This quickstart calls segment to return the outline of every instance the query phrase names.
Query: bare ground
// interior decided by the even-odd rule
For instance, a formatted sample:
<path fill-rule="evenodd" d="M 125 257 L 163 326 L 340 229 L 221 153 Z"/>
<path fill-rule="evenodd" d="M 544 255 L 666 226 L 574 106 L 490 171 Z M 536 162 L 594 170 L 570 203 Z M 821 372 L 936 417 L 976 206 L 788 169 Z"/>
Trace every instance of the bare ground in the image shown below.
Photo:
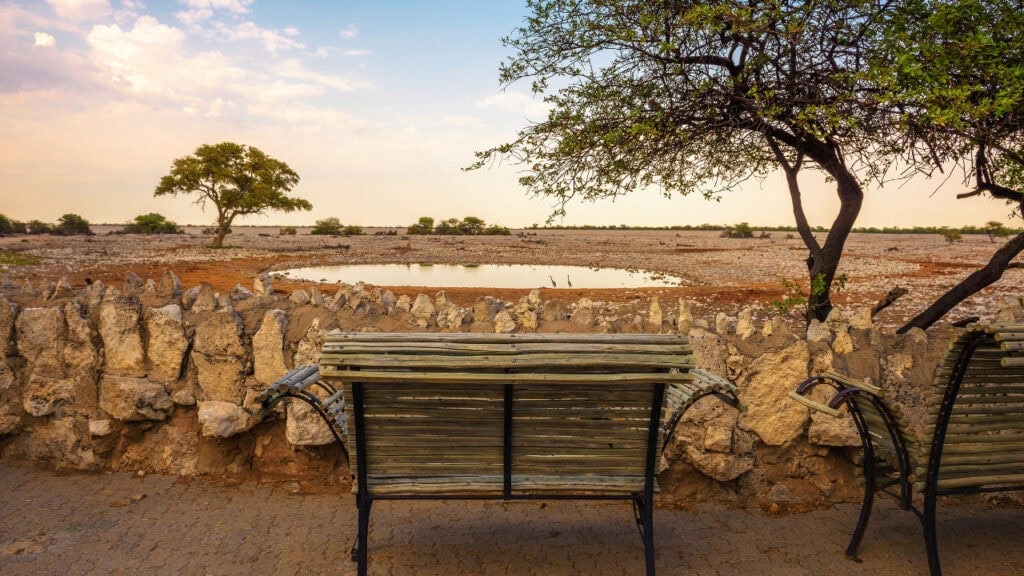
<path fill-rule="evenodd" d="M 798 281 L 806 287 L 805 249 L 800 240 L 785 233 L 774 233 L 770 239 L 724 239 L 714 232 L 662 231 L 516 231 L 510 236 L 471 237 L 429 236 L 385 235 L 386 229 L 367 229 L 364 236 L 340 237 L 311 236 L 305 228 L 295 236 L 279 236 L 277 227 L 237 227 L 222 250 L 208 248 L 212 238 L 191 227 L 183 235 L 151 236 L 110 234 L 116 227 L 94 226 L 95 237 L 28 236 L 0 238 L 0 258 L 16 253 L 36 259 L 34 264 L 2 266 L 2 274 L 17 285 L 29 281 L 36 285 L 65 276 L 76 289 L 95 279 L 118 286 L 129 270 L 143 278 L 158 279 L 166 268 L 175 272 L 187 288 L 206 281 L 219 291 L 230 291 L 237 283 L 250 288 L 257 274 L 313 265 L 411 263 L 580 265 L 587 267 L 641 269 L 683 278 L 680 286 L 636 289 L 592 289 L 544 288 L 544 297 L 573 301 L 584 296 L 596 301 L 624 303 L 646 301 L 654 294 L 667 303 L 683 297 L 696 303 L 699 311 L 734 313 L 739 308 L 781 301 L 788 293 L 782 281 Z M 910 289 L 910 293 L 880 315 L 878 321 L 894 326 L 919 312 L 936 297 L 984 264 L 999 245 L 982 236 L 970 236 L 952 245 L 937 235 L 854 234 L 848 241 L 840 271 L 848 279 L 835 300 L 839 305 L 872 304 L 896 284 Z M 1010 268 L 1001 280 L 955 309 L 947 319 L 991 314 L 1006 297 L 1020 296 L 1024 285 L 1024 267 Z M 450 299 L 465 307 L 484 294 L 514 301 L 529 290 L 469 287 L 444 289 Z M 437 293 L 437 287 L 384 286 L 398 294 Z M 318 283 L 279 279 L 274 288 L 285 291 Z M 319 284 L 324 291 L 332 292 L 331 284 Z"/>

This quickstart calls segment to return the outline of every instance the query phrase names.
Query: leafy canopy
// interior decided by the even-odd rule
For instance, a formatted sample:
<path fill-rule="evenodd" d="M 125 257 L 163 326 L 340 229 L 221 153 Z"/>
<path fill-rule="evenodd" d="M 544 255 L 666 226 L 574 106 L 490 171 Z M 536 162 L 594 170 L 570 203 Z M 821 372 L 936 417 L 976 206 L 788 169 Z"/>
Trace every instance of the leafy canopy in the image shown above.
<path fill-rule="evenodd" d="M 162 177 L 154 192 L 154 196 L 186 194 L 197 194 L 195 202 L 205 209 L 207 203 L 213 204 L 217 211 L 217 234 L 213 246 L 220 247 L 233 219 L 238 216 L 262 214 L 272 210 L 286 212 L 313 209 L 307 200 L 286 195 L 299 182 L 299 176 L 286 163 L 271 157 L 254 147 L 227 142 L 217 144 L 199 146 L 194 154 L 175 160 L 169 174 Z"/>

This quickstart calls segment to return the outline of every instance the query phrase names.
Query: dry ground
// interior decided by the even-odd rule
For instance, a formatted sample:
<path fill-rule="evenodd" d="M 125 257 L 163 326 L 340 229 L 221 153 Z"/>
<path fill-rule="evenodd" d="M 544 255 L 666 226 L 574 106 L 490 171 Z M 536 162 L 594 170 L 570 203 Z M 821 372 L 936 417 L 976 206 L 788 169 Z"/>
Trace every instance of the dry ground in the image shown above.
<path fill-rule="evenodd" d="M 779 301 L 786 295 L 782 280 L 798 280 L 804 284 L 806 250 L 799 239 L 785 233 L 774 233 L 770 239 L 723 239 L 715 232 L 657 231 L 516 231 L 510 236 L 481 237 L 427 236 L 385 235 L 385 229 L 366 229 L 366 236 L 340 237 L 313 236 L 304 228 L 295 236 L 279 236 L 277 227 L 238 227 L 227 239 L 225 249 L 209 249 L 211 238 L 190 227 L 184 235 L 150 236 L 109 234 L 118 227 L 95 226 L 96 236 L 70 238 L 46 236 L 0 238 L 0 258 L 16 251 L 38 261 L 29 265 L 5 265 L 2 272 L 11 282 L 40 284 L 66 276 L 75 288 L 97 279 L 117 286 L 129 270 L 144 278 L 158 278 L 165 268 L 175 271 L 187 288 L 206 281 L 220 291 L 230 291 L 237 283 L 250 288 L 257 273 L 302 266 L 359 263 L 553 264 L 640 269 L 682 277 L 679 287 L 632 289 L 544 289 L 544 297 L 573 301 L 583 296 L 606 302 L 645 301 L 656 293 L 664 303 L 683 297 L 696 302 L 699 310 L 735 312 L 737 308 Z M 873 303 L 896 284 L 910 288 L 910 293 L 878 318 L 891 326 L 919 312 L 936 297 L 985 263 L 998 246 L 983 236 L 969 236 L 952 246 L 938 235 L 854 234 L 848 241 L 840 271 L 848 277 L 845 287 L 835 299 L 840 304 Z M 1022 295 L 1024 268 L 1009 269 L 1003 279 L 959 307 L 948 318 L 990 313 L 1005 297 Z M 525 294 L 527 290 L 466 287 L 444 290 L 458 304 L 469 305 L 483 294 L 513 300 Z M 436 293 L 437 287 L 386 286 L 397 294 Z M 289 290 L 308 283 L 284 279 L 274 284 L 278 290 Z M 330 284 L 321 287 L 331 294 Z"/>

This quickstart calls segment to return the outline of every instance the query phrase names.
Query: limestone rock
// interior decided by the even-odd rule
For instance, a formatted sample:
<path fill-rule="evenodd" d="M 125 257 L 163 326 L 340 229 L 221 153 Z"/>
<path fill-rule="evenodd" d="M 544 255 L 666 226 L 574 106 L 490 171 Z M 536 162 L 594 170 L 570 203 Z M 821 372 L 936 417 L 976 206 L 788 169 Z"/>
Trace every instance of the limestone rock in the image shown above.
<path fill-rule="evenodd" d="M 289 301 L 293 303 L 298 305 L 302 305 L 306 304 L 310 302 L 310 298 L 309 293 L 302 289 L 297 289 L 291 292 L 289 297 Z"/>
<path fill-rule="evenodd" d="M 502 310 L 494 317 L 494 329 L 495 333 L 509 333 L 514 332 L 517 326 L 508 310 Z"/>
<path fill-rule="evenodd" d="M 214 311 L 217 307 L 217 302 L 216 295 L 212 287 L 208 284 L 204 282 L 199 285 L 195 300 L 191 307 L 191 311 L 197 313 Z"/>
<path fill-rule="evenodd" d="M 135 297 L 122 296 L 105 299 L 99 309 L 98 329 L 104 346 L 104 369 L 107 374 L 142 377 L 146 375 L 144 350 L 140 327 L 141 321 L 141 305 Z"/>
<path fill-rule="evenodd" d="M 262 272 L 255 278 L 253 291 L 256 295 L 263 296 L 273 296 L 273 288 L 271 276 L 266 272 Z"/>
<path fill-rule="evenodd" d="M 21 423 L 21 419 L 18 415 L 0 414 L 0 436 L 12 434 L 17 431 Z"/>
<path fill-rule="evenodd" d="M 132 271 L 129 271 L 125 274 L 123 287 L 124 293 L 130 295 L 143 292 L 145 287 L 145 281 Z"/>
<path fill-rule="evenodd" d="M 401 295 L 396 301 L 394 306 L 397 311 L 404 312 L 410 312 L 412 306 L 410 297 L 407 295 Z"/>
<path fill-rule="evenodd" d="M 814 411 L 811 415 L 811 423 L 808 430 L 808 439 L 810 443 L 817 445 L 839 447 L 861 447 L 861 441 L 851 417 L 837 418 Z"/>
<path fill-rule="evenodd" d="M 159 308 L 146 309 L 145 320 L 149 366 L 149 379 L 162 383 L 174 382 L 180 377 L 188 343 L 182 323 L 182 310 L 176 303 Z"/>
<path fill-rule="evenodd" d="M 552 299 L 544 302 L 541 311 L 541 319 L 547 322 L 562 321 L 570 317 L 568 307 L 564 301 L 557 299 Z"/>
<path fill-rule="evenodd" d="M 293 401 L 288 405 L 286 418 L 285 435 L 288 442 L 293 445 L 306 446 L 317 446 L 329 444 L 334 440 L 331 430 L 317 413 L 306 403 Z"/>
<path fill-rule="evenodd" d="M 213 437 L 226 438 L 248 430 L 258 421 L 247 411 L 237 404 L 221 401 L 200 401 L 198 405 L 198 419 L 201 425 L 203 437 Z"/>
<path fill-rule="evenodd" d="M 237 302 L 247 300 L 253 298 L 254 294 L 249 290 L 239 284 L 236 284 L 231 293 L 230 298 L 232 302 Z"/>
<path fill-rule="evenodd" d="M 832 347 L 837 355 L 846 355 L 853 351 L 853 342 L 848 330 L 838 332 L 833 342 Z"/>
<path fill-rule="evenodd" d="M 753 469 L 754 461 L 753 456 L 744 456 L 715 452 L 703 452 L 692 446 L 686 446 L 685 451 L 688 460 L 700 472 L 720 482 L 728 482 L 734 480 L 745 473 Z"/>
<path fill-rule="evenodd" d="M 293 360 L 293 366 L 301 366 L 314 364 L 318 364 L 326 337 L 326 331 L 320 328 L 320 322 L 319 318 L 314 318 L 306 332 L 296 345 L 296 351 Z"/>
<path fill-rule="evenodd" d="M 694 319 L 692 314 L 690 302 L 682 298 L 678 298 L 679 310 L 677 317 L 677 330 L 681 333 L 686 334 L 694 325 Z"/>
<path fill-rule="evenodd" d="M 92 310 L 99 306 L 105 297 L 107 288 L 102 281 L 96 280 L 89 284 L 84 291 L 83 297 L 90 310 Z"/>
<path fill-rule="evenodd" d="M 288 371 L 284 356 L 284 340 L 287 327 L 287 313 L 279 309 L 266 311 L 260 328 L 252 338 L 254 378 L 257 382 L 265 386 L 273 383 Z"/>
<path fill-rule="evenodd" d="M 730 324 L 728 316 L 724 312 L 720 312 L 716 315 L 715 324 L 715 331 L 720 335 L 727 335 L 729 332 Z"/>
<path fill-rule="evenodd" d="M 173 409 L 174 405 L 163 386 L 147 379 L 123 376 L 105 375 L 101 381 L 99 402 L 100 408 L 115 418 L 122 421 L 141 421 L 145 420 L 164 421 Z"/>
<path fill-rule="evenodd" d="M 198 285 L 187 290 L 182 294 L 181 303 L 182 308 L 186 310 L 190 310 L 196 301 L 199 294 L 200 288 Z"/>
<path fill-rule="evenodd" d="M 538 320 L 536 312 L 532 310 L 528 310 L 517 316 L 516 320 L 518 321 L 520 331 L 529 332 L 533 332 L 537 330 L 538 326 Z"/>
<path fill-rule="evenodd" d="M 74 296 L 74 291 L 66 276 L 62 276 L 59 281 L 55 284 L 53 293 L 51 297 L 53 299 L 62 299 Z"/>
<path fill-rule="evenodd" d="M 157 290 L 157 294 L 163 297 L 174 298 L 181 294 L 182 288 L 181 280 L 175 273 L 168 269 L 162 273 Z"/>
<path fill-rule="evenodd" d="M 648 311 L 648 322 L 649 330 L 657 332 L 660 332 L 663 320 L 663 313 L 658 296 L 654 295 L 651 299 Z"/>
<path fill-rule="evenodd" d="M 738 382 L 740 402 L 748 408 L 740 417 L 739 428 L 756 433 L 767 444 L 775 446 L 784 444 L 801 435 L 808 419 L 808 409 L 788 398 L 788 392 L 807 376 L 810 353 L 808 343 L 798 340 L 782 351 L 766 353 L 751 362 L 742 382 Z"/>
<path fill-rule="evenodd" d="M 588 298 L 579 298 L 575 306 L 575 310 L 571 313 L 571 322 L 577 326 L 584 327 L 594 326 L 595 318 L 594 303 Z"/>
<path fill-rule="evenodd" d="M 56 413 L 64 406 L 70 406 L 74 404 L 75 396 L 75 388 L 73 380 L 47 378 L 33 374 L 25 388 L 22 398 L 24 410 L 33 416 L 40 417 Z"/>
<path fill-rule="evenodd" d="M 244 396 L 242 385 L 246 351 L 241 341 L 242 331 L 242 321 L 230 307 L 216 312 L 196 328 L 192 359 L 197 368 L 200 387 L 209 399 L 230 402 L 240 403 Z"/>
<path fill-rule="evenodd" d="M 397 302 L 398 300 L 394 294 L 390 290 L 384 292 L 381 297 L 381 303 L 387 313 L 389 313 L 397 307 Z"/>
<path fill-rule="evenodd" d="M 150 294 L 156 294 L 158 290 L 157 283 L 152 279 L 147 279 L 144 288 L 143 292 Z"/>
<path fill-rule="evenodd" d="M 65 327 L 62 311 L 58 308 L 27 308 L 18 315 L 15 324 L 17 351 L 30 363 L 32 373 L 53 377 L 62 377 L 65 372 L 63 360 L 63 350 Z"/>
<path fill-rule="evenodd" d="M 871 309 L 868 307 L 859 307 L 853 311 L 848 320 L 850 325 L 853 329 L 864 330 L 872 328 L 874 323 L 871 314 Z"/>
<path fill-rule="evenodd" d="M 195 397 L 190 388 L 183 388 L 171 394 L 171 399 L 176 405 L 183 406 L 195 406 L 197 402 Z"/>
<path fill-rule="evenodd" d="M 706 428 L 703 446 L 706 451 L 724 453 L 728 453 L 732 450 L 733 436 L 733 428 L 731 427 L 711 424 Z"/>
<path fill-rule="evenodd" d="M 100 437 L 109 435 L 112 431 L 112 422 L 108 419 L 103 419 L 95 420 L 89 420 L 88 424 L 90 436 Z"/>
<path fill-rule="evenodd" d="M 754 334 L 755 330 L 752 322 L 753 310 L 750 308 L 744 308 L 740 313 L 737 320 L 736 329 L 736 335 L 744 341 Z"/>
<path fill-rule="evenodd" d="M 66 340 L 64 346 L 64 359 L 70 374 L 87 375 L 92 378 L 100 363 L 99 351 L 96 342 L 96 332 L 90 322 L 88 309 L 85 304 L 78 301 L 68 301 L 63 308 L 66 325 Z"/>
<path fill-rule="evenodd" d="M 8 356 L 13 350 L 13 340 L 15 321 L 17 316 L 18 308 L 7 300 L 4 296 L 0 296 L 0 358 Z"/>
<path fill-rule="evenodd" d="M 429 323 L 436 310 L 436 308 L 429 296 L 423 294 L 419 294 L 413 303 L 410 312 L 420 326 L 425 328 Z"/>
<path fill-rule="evenodd" d="M 806 335 L 806 339 L 810 342 L 828 342 L 832 339 L 832 334 L 828 324 L 820 322 L 816 319 L 812 319 L 808 325 Z"/>

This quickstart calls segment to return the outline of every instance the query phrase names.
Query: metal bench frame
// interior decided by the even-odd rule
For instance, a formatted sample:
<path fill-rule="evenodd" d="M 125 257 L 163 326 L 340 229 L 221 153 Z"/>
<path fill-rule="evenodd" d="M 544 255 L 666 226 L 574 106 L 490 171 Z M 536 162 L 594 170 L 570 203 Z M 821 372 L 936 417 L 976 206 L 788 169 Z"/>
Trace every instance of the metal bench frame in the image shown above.
<path fill-rule="evenodd" d="M 845 405 L 856 426 L 864 452 L 862 466 L 864 481 L 864 494 L 859 518 L 846 551 L 848 557 L 855 559 L 869 521 L 876 493 L 882 492 L 896 498 L 900 509 L 914 513 L 922 525 L 930 573 L 934 576 L 941 576 L 941 569 L 936 528 L 937 500 L 939 496 L 1024 490 L 1024 481 L 1012 477 L 1010 481 L 990 482 L 944 488 L 940 486 L 943 453 L 947 443 L 947 432 L 956 409 L 963 382 L 980 348 L 1004 350 L 1005 358 L 1000 362 L 1003 367 L 1017 367 L 1022 365 L 1018 356 L 1024 334 L 1012 332 L 1017 326 L 985 326 L 973 325 L 953 343 L 944 363 L 937 371 L 936 384 L 944 383 L 941 400 L 928 410 L 934 421 L 930 445 L 924 453 L 885 401 L 883 391 L 878 387 L 832 372 L 804 380 L 790 396 L 811 409 L 840 417 L 839 407 Z M 803 396 L 820 384 L 835 388 L 835 393 L 825 405 Z M 1024 427 L 1024 406 L 1013 415 L 1021 420 L 1014 426 L 1018 430 Z M 914 505 L 914 487 L 922 496 L 921 508 Z M 890 456 L 890 462 L 883 459 L 880 449 Z M 889 472 L 888 477 L 880 478 L 879 472 Z M 864 410 L 867 405 L 878 414 Z M 1013 344 L 1006 343 L 1010 338 L 1016 338 Z M 915 467 L 914 455 L 920 457 Z M 898 485 L 897 493 L 889 490 Z"/>
<path fill-rule="evenodd" d="M 655 576 L 653 522 L 653 507 L 659 451 L 659 437 L 670 438 L 684 411 L 701 397 L 715 395 L 734 407 L 739 407 L 735 386 L 726 380 L 704 371 L 689 370 L 701 385 L 700 389 L 680 402 L 678 396 L 672 395 L 673 409 L 661 423 L 668 385 L 662 382 L 653 384 L 653 399 L 647 431 L 643 490 L 626 493 L 580 493 L 568 485 L 563 493 L 515 493 L 513 474 L 513 408 L 517 383 L 502 383 L 503 401 L 502 477 L 503 485 L 500 495 L 448 493 L 429 494 L 409 493 L 374 494 L 364 461 L 368 452 L 364 410 L 364 396 L 367 383 L 358 380 L 358 366 L 345 375 L 346 385 L 350 386 L 351 398 L 344 398 L 343 387 L 334 385 L 339 375 L 321 362 L 320 369 L 330 373 L 321 379 L 316 367 L 304 367 L 292 371 L 264 392 L 260 397 L 265 411 L 286 398 L 296 398 L 310 405 L 330 427 L 335 439 L 347 454 L 350 447 L 359 455 L 354 476 L 354 487 L 358 518 L 357 537 L 351 551 L 352 560 L 357 562 L 359 576 L 366 576 L 368 560 L 368 533 L 372 507 L 376 500 L 500 499 L 505 500 L 629 500 L 633 506 L 635 520 L 643 541 L 646 575 Z M 513 343 L 527 338 L 523 335 L 507 335 L 503 338 L 488 334 L 487 341 L 501 340 Z M 565 335 L 567 345 L 580 340 L 581 335 Z M 330 336 L 337 341 L 348 337 L 359 338 L 356 334 Z M 667 339 L 650 336 L 647 340 L 664 344 Z M 472 335 L 451 335 L 453 339 L 472 339 Z M 556 335 L 545 335 L 545 339 L 558 344 Z M 644 340 L 645 336 L 630 335 L 630 341 Z M 675 337 L 674 341 L 685 343 L 685 337 Z M 431 341 L 437 342 L 438 334 L 430 334 Z M 595 334 L 582 337 L 604 340 Z M 505 370 L 511 375 L 515 370 L 510 366 Z M 355 445 L 347 447 L 344 438 Z M 345 437 L 346 425 L 350 435 Z"/>

